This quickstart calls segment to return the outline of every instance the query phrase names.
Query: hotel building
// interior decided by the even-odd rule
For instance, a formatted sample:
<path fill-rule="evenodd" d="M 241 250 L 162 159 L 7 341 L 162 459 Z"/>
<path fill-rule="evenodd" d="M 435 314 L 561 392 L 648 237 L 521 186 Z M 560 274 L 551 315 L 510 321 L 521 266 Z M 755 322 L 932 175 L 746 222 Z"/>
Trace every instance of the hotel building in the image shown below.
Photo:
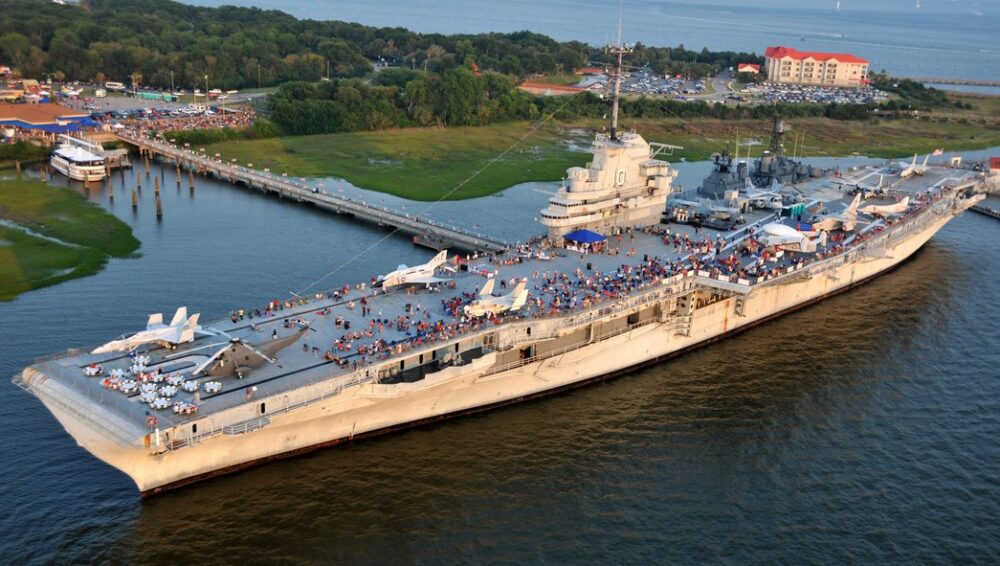
<path fill-rule="evenodd" d="M 849 54 L 799 51 L 788 47 L 778 46 L 765 49 L 765 66 L 768 82 L 778 83 L 814 85 L 855 88 L 868 84 L 868 61 Z"/>

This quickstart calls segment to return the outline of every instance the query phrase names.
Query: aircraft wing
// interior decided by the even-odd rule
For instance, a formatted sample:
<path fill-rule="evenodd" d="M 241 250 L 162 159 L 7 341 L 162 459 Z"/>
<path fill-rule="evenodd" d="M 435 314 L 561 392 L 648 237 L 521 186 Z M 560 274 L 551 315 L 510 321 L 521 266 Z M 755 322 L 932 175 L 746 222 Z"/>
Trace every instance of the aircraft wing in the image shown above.
<path fill-rule="evenodd" d="M 412 284 L 416 285 L 425 284 L 430 284 L 446 282 L 448 280 L 446 279 L 430 276 L 425 277 L 415 277 L 406 279 L 406 284 Z"/>

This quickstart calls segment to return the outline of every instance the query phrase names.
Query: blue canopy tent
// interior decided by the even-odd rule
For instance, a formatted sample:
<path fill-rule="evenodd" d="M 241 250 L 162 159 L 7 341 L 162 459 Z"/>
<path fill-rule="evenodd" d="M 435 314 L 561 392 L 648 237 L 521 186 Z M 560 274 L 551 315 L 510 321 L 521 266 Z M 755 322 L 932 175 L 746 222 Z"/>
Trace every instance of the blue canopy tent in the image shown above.
<path fill-rule="evenodd" d="M 566 234 L 564 237 L 566 240 L 582 244 L 593 244 L 607 240 L 606 236 L 597 233 L 586 229 L 582 229 Z"/>

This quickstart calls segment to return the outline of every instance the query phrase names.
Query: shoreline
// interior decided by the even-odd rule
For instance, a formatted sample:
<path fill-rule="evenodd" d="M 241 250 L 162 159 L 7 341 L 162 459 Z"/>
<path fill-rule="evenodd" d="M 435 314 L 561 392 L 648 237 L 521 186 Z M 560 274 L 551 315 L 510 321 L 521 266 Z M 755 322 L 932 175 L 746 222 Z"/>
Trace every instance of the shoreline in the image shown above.
<path fill-rule="evenodd" d="M 12 301 L 23 293 L 66 281 L 99 273 L 111 258 L 133 257 L 141 244 L 134 236 L 130 227 L 101 206 L 91 202 L 71 189 L 55 186 L 22 176 L 0 176 L 0 302 Z"/>

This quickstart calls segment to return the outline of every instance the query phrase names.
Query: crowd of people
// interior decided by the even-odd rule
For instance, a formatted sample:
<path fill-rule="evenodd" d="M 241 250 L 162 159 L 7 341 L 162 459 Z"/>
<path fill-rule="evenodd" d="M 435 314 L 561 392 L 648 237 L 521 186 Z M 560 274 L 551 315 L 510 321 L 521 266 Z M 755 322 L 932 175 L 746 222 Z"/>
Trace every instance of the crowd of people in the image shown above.
<path fill-rule="evenodd" d="M 180 116 L 165 116 L 141 119 L 133 119 L 132 123 L 127 123 L 126 126 L 132 126 L 144 131 L 186 131 L 212 129 L 232 128 L 236 129 L 249 127 L 253 123 L 255 115 L 252 109 L 248 108 L 237 111 L 227 112 L 223 114 Z"/>
<path fill-rule="evenodd" d="M 466 315 L 463 307 L 478 299 L 475 291 L 467 291 L 440 299 L 440 315 L 418 302 L 407 305 L 404 314 L 386 316 L 379 310 L 373 314 L 369 301 L 383 291 L 367 291 L 365 283 L 316 294 L 314 298 L 334 300 L 334 308 L 346 308 L 345 314 L 334 314 L 334 325 L 343 330 L 339 336 L 323 347 L 323 358 L 345 368 L 359 368 L 434 343 L 447 341 L 509 319 L 554 317 L 614 302 L 660 285 L 671 276 L 702 272 L 714 278 L 721 276 L 735 282 L 743 280 L 749 283 L 788 272 L 792 268 L 829 258 L 868 241 L 892 224 L 912 217 L 946 194 L 946 190 L 915 197 L 905 214 L 849 236 L 844 233 L 832 234 L 827 244 L 813 254 L 780 254 L 757 243 L 752 229 L 731 241 L 724 237 L 672 232 L 669 228 L 648 228 L 643 231 L 660 238 L 667 252 L 663 257 L 644 255 L 641 262 L 622 263 L 612 270 L 600 270 L 583 261 L 588 256 L 581 253 L 581 266 L 572 271 L 534 269 L 528 277 L 532 296 L 521 312 L 477 318 Z M 521 263 L 528 257 L 549 257 L 535 245 L 522 244 L 509 255 L 483 257 L 483 261 L 497 269 L 481 271 L 480 276 L 499 277 L 499 267 Z M 235 323 L 246 318 L 277 316 L 279 311 L 307 304 L 313 299 L 299 298 L 294 300 L 272 301 L 262 309 L 232 311 L 231 320 Z M 344 315 L 355 310 L 359 303 L 365 323 L 352 329 L 351 318 Z M 635 231 L 612 236 L 611 243 L 635 242 Z M 500 288 L 514 287 L 517 277 L 497 280 Z M 307 343 L 302 347 L 319 355 L 321 347 Z M 603 255 L 615 255 L 615 245 L 607 245 Z M 328 316 L 334 313 L 329 306 L 315 314 Z"/>

